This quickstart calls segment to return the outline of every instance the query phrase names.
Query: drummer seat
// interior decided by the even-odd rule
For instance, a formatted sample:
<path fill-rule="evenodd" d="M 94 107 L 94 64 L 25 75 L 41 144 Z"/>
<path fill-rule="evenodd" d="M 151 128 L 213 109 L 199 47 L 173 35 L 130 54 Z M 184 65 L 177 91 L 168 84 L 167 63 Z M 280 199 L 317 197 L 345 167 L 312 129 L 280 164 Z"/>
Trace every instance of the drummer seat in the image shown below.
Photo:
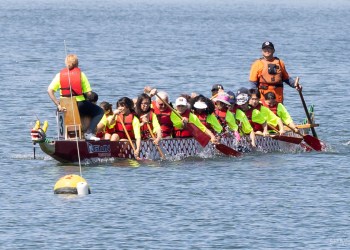
<path fill-rule="evenodd" d="M 64 125 L 63 123 L 65 138 L 66 140 L 75 139 L 78 134 L 78 139 L 82 139 L 82 126 L 79 112 L 76 99 L 75 97 L 61 97 L 60 100 L 60 104 L 61 106 L 66 108 L 66 110 L 64 113 Z"/>

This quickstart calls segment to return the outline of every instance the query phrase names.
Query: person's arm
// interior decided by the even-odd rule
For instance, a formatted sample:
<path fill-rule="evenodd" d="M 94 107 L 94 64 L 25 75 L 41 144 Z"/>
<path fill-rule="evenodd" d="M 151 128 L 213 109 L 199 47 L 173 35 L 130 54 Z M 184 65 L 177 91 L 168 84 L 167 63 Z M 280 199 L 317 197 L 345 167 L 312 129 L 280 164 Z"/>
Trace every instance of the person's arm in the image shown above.
<path fill-rule="evenodd" d="M 47 91 L 50 98 L 57 107 L 58 111 L 66 111 L 66 108 L 61 106 L 60 103 L 55 96 L 55 92 L 60 88 L 60 74 L 56 74 L 55 78 L 52 81 L 48 87 Z"/>
<path fill-rule="evenodd" d="M 223 128 L 218 120 L 215 115 L 211 114 L 209 114 L 207 118 L 207 122 L 209 123 L 216 133 L 220 134 L 222 132 Z"/>
<path fill-rule="evenodd" d="M 154 142 L 157 146 L 162 137 L 161 128 L 159 122 L 155 113 L 153 113 L 152 118 L 153 133 L 156 133 L 157 137 L 156 138 L 154 141 Z"/>
<path fill-rule="evenodd" d="M 262 65 L 260 61 L 261 60 L 256 60 L 251 66 L 250 74 L 249 77 L 249 81 L 251 84 L 251 88 L 256 89 L 258 88 L 259 84 L 259 73 L 262 69 Z"/>
<path fill-rule="evenodd" d="M 136 148 L 134 154 L 135 158 L 138 159 L 139 159 L 140 150 L 141 144 L 141 135 L 140 126 L 140 122 L 138 118 L 134 116 L 132 123 L 134 133 L 136 142 Z"/>

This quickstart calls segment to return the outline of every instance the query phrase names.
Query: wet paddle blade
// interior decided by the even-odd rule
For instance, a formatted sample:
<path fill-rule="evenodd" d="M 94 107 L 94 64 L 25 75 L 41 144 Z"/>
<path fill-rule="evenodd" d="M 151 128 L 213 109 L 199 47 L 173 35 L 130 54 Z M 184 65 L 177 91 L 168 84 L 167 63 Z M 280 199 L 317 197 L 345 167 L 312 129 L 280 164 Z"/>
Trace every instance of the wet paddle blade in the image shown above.
<path fill-rule="evenodd" d="M 273 138 L 273 139 L 283 141 L 290 143 L 296 144 L 300 144 L 303 139 L 302 137 L 295 137 L 287 136 L 279 135 L 270 136 Z"/>
<path fill-rule="evenodd" d="M 193 136 L 202 147 L 206 147 L 210 140 L 210 136 L 209 136 L 198 128 L 198 127 L 191 123 L 187 123 L 187 129 L 191 132 Z"/>
<path fill-rule="evenodd" d="M 232 156 L 237 157 L 241 156 L 243 154 L 223 144 L 215 144 L 216 149 L 223 153 L 223 154 Z"/>
<path fill-rule="evenodd" d="M 313 149 L 317 151 L 322 151 L 323 146 L 322 145 L 321 141 L 314 137 L 310 135 L 304 135 L 303 138 L 306 143 Z"/>

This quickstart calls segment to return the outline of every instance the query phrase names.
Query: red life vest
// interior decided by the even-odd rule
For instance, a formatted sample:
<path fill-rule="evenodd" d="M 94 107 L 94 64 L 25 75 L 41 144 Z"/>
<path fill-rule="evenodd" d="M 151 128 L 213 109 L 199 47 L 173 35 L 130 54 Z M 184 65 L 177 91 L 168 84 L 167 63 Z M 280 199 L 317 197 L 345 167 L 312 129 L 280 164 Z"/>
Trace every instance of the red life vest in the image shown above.
<path fill-rule="evenodd" d="M 278 103 L 275 104 L 277 105 L 272 106 L 272 107 L 268 105 L 265 101 L 265 100 L 260 101 L 262 102 L 262 105 L 268 108 L 276 115 L 277 115 L 277 111 Z"/>
<path fill-rule="evenodd" d="M 204 113 L 200 113 L 202 114 L 196 114 L 199 119 L 203 125 L 211 131 L 211 132 L 216 133 L 212 126 L 207 121 L 208 114 Z"/>
<path fill-rule="evenodd" d="M 82 90 L 81 77 L 81 70 L 77 67 L 76 67 L 71 70 L 69 70 L 65 68 L 60 71 L 60 82 L 61 96 L 65 97 L 69 97 L 71 96 L 70 87 L 71 85 L 72 92 L 72 96 L 78 96 L 83 94 Z"/>
<path fill-rule="evenodd" d="M 252 118 L 253 110 L 257 109 L 258 111 L 260 108 L 260 105 L 258 110 L 258 108 L 256 108 L 250 107 L 246 112 L 245 110 L 245 115 L 246 115 L 252 127 L 255 132 L 258 131 L 263 131 L 263 127 L 262 124 L 261 124 L 254 122 L 253 122 Z"/>
<path fill-rule="evenodd" d="M 132 113 L 128 114 L 130 115 L 125 116 L 122 114 L 119 115 L 116 121 L 115 129 L 114 132 L 118 134 L 121 140 L 122 139 L 127 139 L 126 133 L 125 133 L 122 125 L 120 122 L 120 118 L 122 118 L 126 129 L 131 139 L 135 139 L 132 123 L 134 116 L 134 114 Z"/>
<path fill-rule="evenodd" d="M 218 120 L 223 128 L 223 131 L 221 132 L 225 132 L 227 128 L 226 116 L 227 114 L 228 109 L 226 106 L 223 110 L 215 109 L 215 114 Z"/>
<path fill-rule="evenodd" d="M 147 139 L 152 138 L 151 134 L 150 133 L 146 122 L 145 124 L 144 124 L 140 127 L 141 131 L 141 139 Z M 148 117 L 150 127 L 153 132 L 153 125 L 152 121 L 153 115 L 153 109 L 150 109 L 149 113 L 145 115 L 149 116 Z"/>
<path fill-rule="evenodd" d="M 187 129 L 181 129 L 174 127 L 174 137 L 180 138 L 184 138 L 193 137 L 191 132 Z M 188 118 L 189 120 L 190 110 L 187 110 L 180 116 Z"/>
<path fill-rule="evenodd" d="M 168 108 L 164 111 L 160 111 L 159 108 L 158 109 L 154 100 L 152 103 L 154 112 L 156 115 L 161 128 L 162 134 L 162 138 L 168 137 L 172 135 L 174 127 L 170 117 L 172 111 L 171 109 L 167 107 Z"/>

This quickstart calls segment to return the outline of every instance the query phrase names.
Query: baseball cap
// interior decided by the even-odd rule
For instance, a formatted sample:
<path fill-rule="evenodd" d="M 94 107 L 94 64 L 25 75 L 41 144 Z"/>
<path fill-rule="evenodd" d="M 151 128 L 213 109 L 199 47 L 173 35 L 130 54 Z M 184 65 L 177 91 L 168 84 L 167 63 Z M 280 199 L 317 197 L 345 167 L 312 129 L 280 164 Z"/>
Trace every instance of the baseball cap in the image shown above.
<path fill-rule="evenodd" d="M 184 97 L 180 97 L 176 99 L 175 104 L 176 106 L 180 106 L 181 105 L 186 106 L 187 105 L 187 101 Z"/>
<path fill-rule="evenodd" d="M 238 99 L 238 95 L 241 94 L 245 94 L 249 95 L 249 90 L 247 88 L 241 87 L 243 88 L 239 88 L 237 91 L 236 96 Z"/>
<path fill-rule="evenodd" d="M 212 87 L 211 91 L 218 91 L 220 89 L 224 90 L 224 89 L 223 85 L 219 84 L 214 84 Z"/>
<path fill-rule="evenodd" d="M 262 49 L 267 48 L 267 47 L 273 49 L 274 49 L 274 46 L 272 42 L 267 41 L 262 44 Z"/>
<path fill-rule="evenodd" d="M 229 101 L 231 105 L 235 104 L 236 100 L 235 95 L 232 91 L 227 91 L 227 93 L 229 96 Z"/>

